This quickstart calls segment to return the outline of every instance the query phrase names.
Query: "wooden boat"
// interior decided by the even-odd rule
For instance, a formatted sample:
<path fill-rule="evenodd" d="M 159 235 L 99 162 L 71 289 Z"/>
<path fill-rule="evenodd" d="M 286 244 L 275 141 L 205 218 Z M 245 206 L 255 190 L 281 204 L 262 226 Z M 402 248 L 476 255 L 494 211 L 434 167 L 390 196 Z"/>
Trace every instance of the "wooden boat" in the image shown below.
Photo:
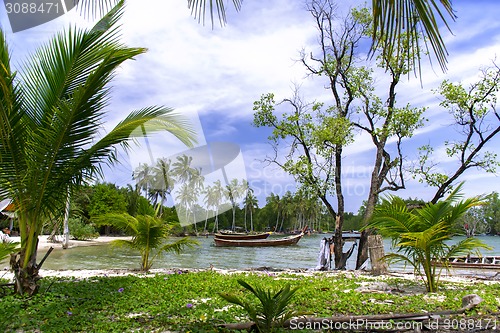
<path fill-rule="evenodd" d="M 481 257 L 475 256 L 465 256 L 461 257 L 453 257 L 449 258 L 447 265 L 453 268 L 478 269 L 495 269 L 500 270 L 500 256 L 485 256 Z M 443 266 L 443 264 L 438 261 L 437 265 Z"/>
<path fill-rule="evenodd" d="M 227 233 L 223 232 L 225 233 L 219 233 L 215 234 L 215 237 L 219 239 L 236 240 L 244 240 L 261 239 L 265 239 L 271 234 L 267 233 L 252 234 L 236 233 Z"/>
<path fill-rule="evenodd" d="M 223 239 L 216 237 L 214 237 L 215 246 L 220 247 L 258 247 L 281 246 L 286 246 L 293 245 L 297 244 L 299 240 L 303 237 L 304 233 L 299 233 L 301 234 L 281 238 L 271 239 Z"/>

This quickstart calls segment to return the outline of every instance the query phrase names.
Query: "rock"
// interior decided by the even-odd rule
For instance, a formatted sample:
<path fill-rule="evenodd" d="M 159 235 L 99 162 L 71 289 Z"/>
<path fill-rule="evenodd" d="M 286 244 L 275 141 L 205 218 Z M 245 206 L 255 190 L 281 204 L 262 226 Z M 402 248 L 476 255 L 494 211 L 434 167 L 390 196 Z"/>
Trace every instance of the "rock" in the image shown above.
<path fill-rule="evenodd" d="M 481 297 L 476 294 L 469 294 L 471 295 L 467 295 L 462 298 L 462 308 L 470 309 L 480 304 L 483 300 Z"/>
<path fill-rule="evenodd" d="M 358 287 L 356 290 L 359 292 L 391 292 L 392 288 L 385 282 L 375 282 L 369 284 L 365 286 Z"/>

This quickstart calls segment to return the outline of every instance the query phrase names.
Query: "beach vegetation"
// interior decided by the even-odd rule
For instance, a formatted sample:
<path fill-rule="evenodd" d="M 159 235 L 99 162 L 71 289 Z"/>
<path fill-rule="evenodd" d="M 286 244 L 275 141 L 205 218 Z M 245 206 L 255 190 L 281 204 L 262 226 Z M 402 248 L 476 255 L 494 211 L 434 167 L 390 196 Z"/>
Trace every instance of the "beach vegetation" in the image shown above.
<path fill-rule="evenodd" d="M 242 307 L 231 304 L 217 295 L 221 293 L 235 294 L 247 303 L 257 305 L 255 296 L 240 285 L 237 280 L 243 280 L 253 287 L 257 285 L 265 290 L 279 290 L 288 284 L 291 289 L 298 288 L 288 306 L 289 311 L 307 312 L 308 316 L 323 317 L 375 314 L 428 313 L 447 310 L 453 311 L 461 308 L 461 297 L 470 294 L 476 294 L 485 300 L 479 306 L 464 314 L 450 319 L 467 320 L 490 320 L 492 329 L 495 320 L 498 329 L 498 300 L 500 296 L 500 289 L 495 281 L 490 282 L 465 280 L 453 282 L 443 281 L 440 290 L 432 294 L 426 294 L 419 279 L 412 276 L 388 277 L 382 279 L 393 291 L 362 292 L 358 288 L 369 285 L 379 280 L 367 275 L 349 272 L 306 274 L 302 273 L 272 274 L 265 272 L 247 272 L 223 274 L 214 271 L 190 272 L 183 270 L 172 270 L 161 273 L 137 273 L 132 275 L 112 276 L 118 272 L 108 271 L 106 276 L 72 278 L 63 276 L 43 278 L 40 291 L 35 297 L 21 297 L 14 295 L 6 295 L 0 298 L 1 309 L 0 326 L 6 332 L 131 332 L 175 331 L 180 332 L 231 332 L 220 325 L 231 323 L 243 323 L 251 321 L 248 314 Z"/>
<path fill-rule="evenodd" d="M 19 243 L 15 242 L 12 242 L 5 239 L 1 239 L 3 237 L 0 237 L 0 262 L 1 261 L 10 256 L 10 254 L 14 253 L 14 252 L 18 251 L 18 247 Z"/>
<path fill-rule="evenodd" d="M 101 170 L 101 163 L 112 164 L 117 161 L 119 146 L 127 150 L 134 139 L 152 131 L 168 131 L 186 144 L 192 146 L 194 135 L 187 122 L 169 108 L 162 106 L 152 106 L 133 111 L 115 126 L 104 133 L 103 129 L 110 102 L 111 82 L 121 64 L 136 57 L 145 52 L 144 48 L 128 47 L 121 43 L 118 22 L 123 12 L 125 2 L 121 1 L 90 29 L 71 28 L 59 33 L 32 53 L 27 59 L 16 61 L 22 65 L 15 70 L 11 65 L 11 58 L 5 33 L 0 30 L 0 200 L 10 198 L 16 208 L 17 220 L 21 239 L 20 250 L 11 261 L 16 280 L 15 284 L 17 293 L 35 294 L 39 288 L 39 268 L 36 256 L 39 236 L 45 223 L 65 210 L 73 192 L 78 185 L 95 179 Z"/>
<path fill-rule="evenodd" d="M 69 219 L 69 230 L 70 228 L 72 238 L 76 240 L 91 240 L 99 237 L 99 233 L 96 230 L 93 224 L 85 223 L 81 217 L 73 217 Z"/>
<path fill-rule="evenodd" d="M 150 270 L 156 258 L 160 256 L 165 252 L 173 252 L 180 253 L 186 247 L 191 247 L 198 244 L 195 240 L 185 237 L 169 243 L 165 243 L 171 235 L 171 227 L 156 216 L 144 215 L 140 215 L 133 217 L 127 214 L 106 214 L 97 219 L 97 223 L 111 225 L 129 235 L 133 238 L 129 240 L 115 240 L 111 243 L 118 246 L 126 246 L 131 248 L 140 252 L 141 257 L 140 270 L 146 272 Z"/>
<path fill-rule="evenodd" d="M 227 301 L 233 304 L 243 307 L 251 321 L 254 323 L 256 331 L 264 333 L 275 332 L 276 329 L 283 326 L 284 322 L 299 314 L 289 309 L 291 301 L 298 288 L 298 287 L 291 288 L 289 284 L 286 284 L 278 290 L 271 290 L 263 288 L 259 286 L 252 286 L 240 278 L 237 282 L 248 291 L 249 291 L 259 300 L 256 305 L 252 302 L 248 302 L 244 299 L 234 294 L 220 293 L 219 295 Z"/>
<path fill-rule="evenodd" d="M 468 210 L 483 203 L 482 197 L 475 197 L 462 200 L 459 191 L 462 186 L 458 186 L 447 198 L 436 203 L 429 203 L 420 208 L 409 208 L 405 201 L 398 197 L 393 196 L 383 199 L 381 204 L 376 208 L 372 221 L 366 227 L 376 229 L 382 236 L 391 239 L 396 252 L 385 255 L 383 259 L 389 262 L 400 261 L 413 267 L 415 274 L 422 277 L 428 292 L 437 292 L 439 285 L 439 280 L 443 267 L 446 268 L 450 257 L 463 255 L 467 255 L 482 248 L 487 249 L 492 249 L 475 237 L 467 237 L 453 244 L 449 243 L 453 236 L 457 234 L 456 221 L 466 214 Z"/>

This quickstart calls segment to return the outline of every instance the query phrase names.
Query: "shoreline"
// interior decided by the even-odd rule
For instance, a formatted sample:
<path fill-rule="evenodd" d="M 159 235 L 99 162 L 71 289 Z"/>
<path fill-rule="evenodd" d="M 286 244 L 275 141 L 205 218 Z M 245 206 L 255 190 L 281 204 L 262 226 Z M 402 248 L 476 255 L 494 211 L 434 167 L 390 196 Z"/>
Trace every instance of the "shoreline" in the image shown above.
<path fill-rule="evenodd" d="M 69 239 L 69 248 L 72 248 L 86 246 L 99 245 L 105 243 L 109 243 L 114 240 L 120 240 L 118 239 L 128 240 L 132 238 L 129 236 L 98 236 L 100 237 L 91 240 L 87 240 L 86 241 Z M 49 235 L 42 235 L 38 237 L 38 250 L 47 250 L 51 247 L 55 248 L 62 248 L 63 236 L 56 236 L 57 242 L 50 242 L 48 239 Z M 14 236 L 10 238 L 11 242 L 20 242 L 20 236 Z"/>
<path fill-rule="evenodd" d="M 422 279 L 413 273 L 390 271 L 387 274 L 375 276 L 369 271 L 346 270 L 338 271 L 334 270 L 324 271 L 293 269 L 276 269 L 264 267 L 260 268 L 232 269 L 220 269 L 212 267 L 207 269 L 185 268 L 154 268 L 147 272 L 142 272 L 137 269 L 102 269 L 60 270 L 40 269 L 39 274 L 42 279 L 46 277 L 84 279 L 99 277 L 137 276 L 142 278 L 153 277 L 157 275 L 183 274 L 205 272 L 210 271 L 224 275 L 249 273 L 256 274 L 262 274 L 275 277 L 279 279 L 280 275 L 289 274 L 301 276 L 315 277 L 322 276 L 342 276 L 352 279 L 363 278 L 375 281 L 382 281 L 394 278 L 417 281 Z M 487 284 L 500 284 L 500 276 L 468 275 L 458 275 L 452 273 L 441 275 L 440 279 L 444 282 L 468 284 L 482 283 Z M 0 274 L 0 278 L 13 281 L 15 275 L 11 271 L 5 268 Z"/>
<path fill-rule="evenodd" d="M 45 269 L 41 268 L 39 273 L 41 277 L 59 277 L 78 278 L 82 279 L 102 276 L 106 277 L 134 275 L 147 277 L 159 274 L 174 274 L 180 271 L 183 273 L 193 273 L 207 271 L 213 271 L 222 274 L 253 273 L 273 274 L 277 276 L 281 274 L 293 274 L 310 276 L 319 275 L 336 275 L 341 274 L 346 275 L 352 278 L 362 277 L 380 280 L 394 277 L 417 280 L 419 277 L 410 272 L 390 271 L 386 275 L 378 276 L 371 275 L 370 271 L 361 271 L 351 270 L 337 271 L 333 270 L 327 271 L 318 271 L 310 269 L 278 269 L 270 267 L 235 269 L 223 269 L 212 267 L 207 269 L 195 268 L 153 268 L 147 273 L 134 269 L 87 269 L 57 270 Z M 481 273 L 481 271 L 468 272 L 468 274 L 461 274 L 456 271 L 450 271 L 450 273 L 443 272 L 440 278 L 444 281 L 452 282 L 473 283 L 478 281 L 488 283 L 500 283 L 500 275 L 490 276 Z M 119 239 L 130 240 L 131 236 L 99 236 L 98 238 L 86 241 L 74 240 L 69 240 L 69 248 L 84 247 L 105 244 Z M 54 243 L 48 241 L 48 235 L 39 236 L 38 250 L 45 251 L 52 247 L 58 250 L 62 250 L 62 243 Z M 6 265 L 0 271 L 0 278 L 11 280 L 15 277 Z M 20 242 L 20 236 L 14 236 L 9 238 L 13 242 Z M 57 239 L 62 241 L 62 237 L 59 235 Z M 470 275 L 474 273 L 478 273 L 475 275 Z"/>

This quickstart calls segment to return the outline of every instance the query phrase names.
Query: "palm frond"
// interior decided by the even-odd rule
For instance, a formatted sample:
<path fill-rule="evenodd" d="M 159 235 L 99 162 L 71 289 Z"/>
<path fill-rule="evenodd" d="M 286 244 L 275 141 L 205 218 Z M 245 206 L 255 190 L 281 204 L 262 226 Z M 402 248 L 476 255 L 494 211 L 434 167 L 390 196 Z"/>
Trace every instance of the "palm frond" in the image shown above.
<path fill-rule="evenodd" d="M 16 252 L 18 249 L 19 242 L 4 242 L 0 240 L 0 262 L 6 258 L 12 253 Z"/>
<path fill-rule="evenodd" d="M 40 214 L 57 211 L 65 196 L 64 188 L 76 182 L 77 171 L 70 167 L 79 151 L 91 143 L 98 130 L 108 98 L 108 90 L 106 86 L 112 78 L 114 71 L 119 64 L 144 51 L 140 49 L 130 49 L 122 47 L 117 43 L 117 31 L 114 26 L 121 15 L 123 3 L 119 3 L 115 9 L 98 23 L 102 28 L 86 31 L 72 29 L 59 34 L 29 57 L 22 67 L 21 84 L 24 90 L 29 92 L 23 100 L 23 107 L 27 112 L 23 120 L 30 130 L 26 145 L 26 160 L 28 165 L 25 176 L 26 186 L 32 192 L 31 199 L 32 209 Z"/>
<path fill-rule="evenodd" d="M 461 256 L 471 254 L 472 252 L 476 252 L 476 254 L 479 254 L 479 249 L 492 250 L 492 247 L 486 244 L 479 239 L 474 237 L 469 237 L 471 238 L 466 238 L 451 246 L 450 246 L 448 251 L 443 258 L 447 259 L 451 257 Z"/>
<path fill-rule="evenodd" d="M 116 227 L 116 228 L 125 232 L 130 235 L 136 234 L 138 230 L 138 220 L 134 217 L 126 213 L 110 213 L 92 218 L 92 222 L 99 226 L 110 225 Z"/>
<path fill-rule="evenodd" d="M 174 252 L 178 254 L 186 248 L 191 248 L 196 245 L 200 244 L 196 241 L 186 237 L 172 243 L 166 244 L 160 248 L 160 251 L 167 252 Z"/>
<path fill-rule="evenodd" d="M 416 40 L 408 50 L 408 54 L 419 54 L 423 47 L 416 37 L 421 33 L 424 37 L 425 48 L 428 49 L 428 42 L 434 54 L 443 71 L 446 71 L 447 51 L 438 24 L 442 22 L 449 31 L 448 19 L 455 20 L 456 16 L 453 11 L 452 5 L 450 0 L 429 1 L 425 0 L 372 0 L 374 24 L 372 51 L 380 45 L 388 55 L 396 54 L 400 57 L 399 52 L 400 48 L 400 36 L 405 34 L 409 36 L 409 40 Z M 420 68 L 420 58 L 408 57 L 408 61 L 418 62 Z"/>
<path fill-rule="evenodd" d="M 139 129 L 143 126 L 146 133 L 152 133 L 160 131 L 167 131 L 171 133 L 188 146 L 191 147 L 195 141 L 195 132 L 184 118 L 174 113 L 172 109 L 165 107 L 154 107 L 152 106 L 132 112 L 112 130 L 89 148 L 80 152 L 79 156 L 73 160 L 73 169 L 80 169 L 85 165 L 90 172 L 95 171 L 90 167 L 103 163 L 112 164 L 116 162 L 115 145 L 120 144 L 127 148 L 129 147 L 128 142 L 135 138 L 141 137 L 145 134 Z"/>
<path fill-rule="evenodd" d="M 129 240 L 117 239 L 118 240 L 114 240 L 110 243 L 114 246 L 121 247 L 126 247 L 133 248 L 135 247 L 134 244 L 133 240 Z"/>
<path fill-rule="evenodd" d="M 208 0 L 208 11 L 210 15 L 211 23 L 213 29 L 214 23 L 214 12 L 216 12 L 221 26 L 226 24 L 227 21 L 226 16 L 226 9 L 223 0 Z M 207 0 L 188 0 L 188 8 L 190 8 L 193 16 L 198 19 L 199 22 L 205 22 L 205 17 L 207 13 Z M 242 0 L 232 0 L 235 9 L 239 11 L 241 8 Z"/>
<path fill-rule="evenodd" d="M 80 12 L 80 14 L 87 18 L 96 18 L 101 16 L 106 13 L 114 7 L 119 1 L 117 0 L 77 0 L 79 1 L 73 0 L 77 3 L 77 7 Z"/>
<path fill-rule="evenodd" d="M 384 198 L 379 206 L 377 206 L 371 221 L 364 229 L 371 228 L 379 230 L 382 236 L 394 239 L 398 238 L 400 234 L 413 230 L 414 218 L 411 212 L 407 209 L 406 204 L 401 198 L 390 196 L 388 199 Z"/>
<path fill-rule="evenodd" d="M 389 253 L 382 257 L 382 258 L 385 262 L 389 263 L 396 262 L 403 262 L 408 264 L 416 269 L 417 267 L 413 259 L 405 255 L 396 253 Z"/>
<path fill-rule="evenodd" d="M 25 116 L 25 111 L 22 107 L 23 91 L 15 82 L 16 74 L 11 71 L 9 49 L 2 29 L 0 29 L 0 199 L 10 198 L 19 201 L 19 193 L 16 189 L 21 187 L 25 174 L 27 168 L 26 163 L 26 141 L 29 137 L 24 120 Z"/>

